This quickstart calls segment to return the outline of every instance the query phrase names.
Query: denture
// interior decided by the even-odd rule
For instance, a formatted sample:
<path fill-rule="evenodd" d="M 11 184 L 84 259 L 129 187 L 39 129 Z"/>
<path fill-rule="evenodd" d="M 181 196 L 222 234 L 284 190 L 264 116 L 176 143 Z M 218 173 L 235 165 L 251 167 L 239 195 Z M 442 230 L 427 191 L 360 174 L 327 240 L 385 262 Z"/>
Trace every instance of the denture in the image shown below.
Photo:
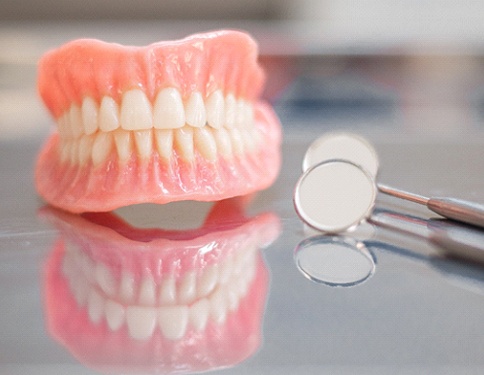
<path fill-rule="evenodd" d="M 39 64 L 38 88 L 41 97 L 57 123 L 57 127 L 40 152 L 36 168 L 36 184 L 39 194 L 53 205 L 72 212 L 107 211 L 133 204 L 149 202 L 160 203 L 182 200 L 214 201 L 249 193 L 269 187 L 277 176 L 280 165 L 281 126 L 271 107 L 259 99 L 264 83 L 264 74 L 257 61 L 258 52 L 256 43 L 245 33 L 234 31 L 220 31 L 194 35 L 178 41 L 156 43 L 145 47 L 129 47 L 92 40 L 76 40 L 45 54 Z"/>
<path fill-rule="evenodd" d="M 239 199 L 235 198 L 215 203 L 202 226 L 185 231 L 154 228 L 135 228 L 114 213 L 94 213 L 75 215 L 50 207 L 41 210 L 40 215 L 60 232 L 46 263 L 44 277 L 45 314 L 48 332 L 85 365 L 102 372 L 145 373 L 193 372 L 232 366 L 246 359 L 260 346 L 262 321 L 268 285 L 268 271 L 260 251 L 276 239 L 280 231 L 280 221 L 273 213 L 263 213 L 247 218 Z"/>

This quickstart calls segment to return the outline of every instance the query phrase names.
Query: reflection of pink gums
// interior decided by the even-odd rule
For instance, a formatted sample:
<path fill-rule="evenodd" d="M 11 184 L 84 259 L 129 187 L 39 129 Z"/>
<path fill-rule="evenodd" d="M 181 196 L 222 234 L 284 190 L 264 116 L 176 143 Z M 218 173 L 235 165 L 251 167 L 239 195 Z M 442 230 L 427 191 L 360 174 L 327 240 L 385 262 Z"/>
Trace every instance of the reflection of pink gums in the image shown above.
<path fill-rule="evenodd" d="M 127 267 L 136 272 L 146 269 L 160 279 L 166 269 L 154 267 L 162 263 L 172 271 L 175 264 L 181 264 L 178 275 L 205 265 L 221 262 L 230 252 L 245 251 L 236 246 L 246 243 L 248 238 L 255 238 L 259 247 L 270 243 L 278 235 L 279 223 L 273 214 L 264 214 L 251 219 L 242 219 L 237 203 L 232 199 L 215 205 L 206 222 L 200 229 L 185 232 L 154 230 L 139 230 L 131 228 L 121 221 L 111 221 L 111 227 L 121 232 L 96 224 L 91 220 L 102 221 L 112 214 L 94 214 L 90 221 L 83 218 L 49 209 L 43 213 L 61 229 L 62 239 L 57 242 L 46 266 L 45 283 L 45 305 L 49 332 L 60 342 L 67 347 L 78 360 L 87 365 L 105 372 L 119 371 L 130 372 L 156 370 L 164 373 L 183 370 L 183 372 L 200 371 L 234 365 L 248 357 L 258 348 L 260 341 L 260 328 L 267 288 L 268 273 L 259 253 L 256 258 L 255 275 L 250 282 L 246 293 L 239 302 L 236 310 L 229 312 L 224 322 L 219 323 L 209 320 L 205 329 L 200 331 L 190 328 L 180 340 L 169 340 L 158 330 L 147 340 L 135 340 L 129 335 L 126 325 L 113 332 L 104 320 L 96 325 L 89 318 L 86 308 L 79 307 L 61 270 L 66 241 L 75 242 L 98 262 L 102 262 L 112 270 Z M 211 243 L 215 254 L 202 254 L 199 250 Z M 226 222 L 221 220 L 224 211 L 232 217 Z"/>

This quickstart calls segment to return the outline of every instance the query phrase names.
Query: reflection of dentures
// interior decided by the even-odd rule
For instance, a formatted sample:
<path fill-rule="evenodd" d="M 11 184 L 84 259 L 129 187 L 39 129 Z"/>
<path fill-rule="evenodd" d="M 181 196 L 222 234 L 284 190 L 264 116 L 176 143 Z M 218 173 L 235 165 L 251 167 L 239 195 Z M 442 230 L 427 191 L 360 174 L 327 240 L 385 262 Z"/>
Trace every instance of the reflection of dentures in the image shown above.
<path fill-rule="evenodd" d="M 37 170 L 37 188 L 50 203 L 73 212 L 106 211 L 125 205 L 146 202 L 163 203 L 180 199 L 215 200 L 248 193 L 268 187 L 276 177 L 279 167 L 280 125 L 271 108 L 258 100 L 265 77 L 257 61 L 257 46 L 249 36 L 234 30 L 196 35 L 176 42 L 163 42 L 144 47 L 125 47 L 93 40 L 74 41 L 45 55 L 40 63 L 38 84 L 41 97 L 56 120 L 58 132 L 54 133 L 40 155 Z"/>
<path fill-rule="evenodd" d="M 260 340 L 260 329 L 268 280 L 267 272 L 258 249 L 274 240 L 279 230 L 279 221 L 271 214 L 263 214 L 248 220 L 236 215 L 224 224 L 220 221 L 223 214 L 237 209 L 233 199 L 216 203 L 205 224 L 201 228 L 184 232 L 153 229 L 134 229 L 111 214 L 91 214 L 81 217 L 50 209 L 42 213 L 61 230 L 62 238 L 57 243 L 46 267 L 46 306 L 49 331 L 81 361 L 104 370 L 108 367 L 153 368 L 169 371 L 180 369 L 187 371 L 197 371 L 236 364 L 251 355 L 258 347 Z"/>

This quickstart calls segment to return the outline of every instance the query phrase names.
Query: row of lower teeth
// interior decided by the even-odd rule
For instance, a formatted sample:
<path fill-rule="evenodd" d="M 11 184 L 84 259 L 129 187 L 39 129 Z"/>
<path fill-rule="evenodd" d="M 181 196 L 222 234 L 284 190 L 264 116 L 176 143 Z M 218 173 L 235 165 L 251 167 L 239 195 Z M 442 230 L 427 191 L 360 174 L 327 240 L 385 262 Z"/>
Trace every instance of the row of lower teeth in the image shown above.
<path fill-rule="evenodd" d="M 59 146 L 60 158 L 62 162 L 69 162 L 74 165 L 83 165 L 91 161 L 95 166 L 103 163 L 115 148 L 119 161 L 127 161 L 135 151 L 137 156 L 143 159 L 149 159 L 155 150 L 163 160 L 170 160 L 175 153 L 188 162 L 194 160 L 196 152 L 209 161 L 214 161 L 219 155 L 226 158 L 235 155 L 240 155 L 247 151 L 254 151 L 260 142 L 260 135 L 254 127 L 225 129 L 227 128 L 215 129 L 206 127 L 202 128 L 194 128 L 186 126 L 180 129 L 170 130 L 160 130 L 156 129 L 136 131 L 129 131 L 118 129 L 112 132 L 101 132 L 91 135 L 85 135 L 77 139 L 71 140 L 62 139 Z"/>
<path fill-rule="evenodd" d="M 76 138 L 84 134 L 90 135 L 99 131 L 108 132 L 119 128 L 127 130 L 168 129 L 177 129 L 187 125 L 198 128 L 208 125 L 216 130 L 224 127 L 231 128 L 237 126 L 244 126 L 253 122 L 253 108 L 250 103 L 242 99 L 236 99 L 233 94 L 223 95 L 222 90 L 216 90 L 204 100 L 200 92 L 193 92 L 187 100 L 183 101 L 179 91 L 172 87 L 161 89 L 152 105 L 142 90 L 135 89 L 125 92 L 119 105 L 112 97 L 104 96 L 99 104 L 92 97 L 85 97 L 81 106 L 74 104 L 62 115 L 57 120 L 61 136 L 68 139 Z"/>

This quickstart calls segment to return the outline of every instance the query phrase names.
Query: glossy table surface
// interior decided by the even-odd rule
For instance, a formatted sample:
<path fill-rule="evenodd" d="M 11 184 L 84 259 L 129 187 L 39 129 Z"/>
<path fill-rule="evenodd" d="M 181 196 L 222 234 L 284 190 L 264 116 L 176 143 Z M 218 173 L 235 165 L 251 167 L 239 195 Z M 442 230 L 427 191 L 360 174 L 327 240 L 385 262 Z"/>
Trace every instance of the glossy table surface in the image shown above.
<path fill-rule="evenodd" d="M 484 373 L 484 269 L 482 265 L 443 258 L 438 249 L 423 238 L 366 224 L 344 235 L 364 243 L 371 272 L 365 280 L 344 288 L 344 275 L 338 274 L 330 285 L 309 280 L 296 265 L 295 250 L 301 242 L 318 234 L 305 228 L 293 210 L 292 195 L 306 147 L 319 135 L 329 131 L 351 131 L 367 137 L 378 151 L 381 166 L 378 180 L 390 185 L 425 195 L 448 195 L 484 203 L 484 60 L 478 55 L 447 55 L 287 56 L 279 55 L 261 59 L 269 67 L 268 96 L 276 108 L 284 128 L 283 162 L 279 177 L 272 187 L 257 195 L 240 218 L 230 203 L 221 206 L 187 202 L 165 206 L 145 205 L 122 209 L 114 213 L 131 224 L 121 231 L 108 228 L 115 218 L 71 216 L 47 207 L 34 191 L 33 172 L 36 155 L 49 131 L 49 119 L 35 100 L 35 66 L 5 59 L 0 67 L 2 90 L 0 157 L 0 374 L 163 373 L 170 370 L 188 371 L 217 370 L 221 373 L 332 373 L 460 373 Z M 122 270 L 137 269 L 133 288 L 150 290 L 140 275 L 154 275 L 156 287 L 161 289 L 162 269 L 193 256 L 194 264 L 213 252 L 219 273 L 227 272 L 220 292 L 225 294 L 205 329 L 169 339 L 156 328 L 152 337 L 141 340 L 132 338 L 125 326 L 112 330 L 104 319 L 106 300 L 93 302 L 90 277 L 102 279 L 100 289 L 109 288 L 110 272 L 115 276 L 114 289 L 120 288 Z M 435 217 L 426 208 L 379 194 L 376 207 L 424 219 Z M 352 255 L 346 258 L 339 254 L 337 266 L 352 273 Z M 160 315 L 171 311 L 158 303 L 151 310 Z M 193 272 L 200 279 L 209 266 L 203 266 Z M 412 224 L 417 234 L 427 233 L 424 226 Z M 211 223 L 202 224 L 211 209 Z M 182 310 L 172 309 L 174 320 Z M 140 320 L 149 321 L 147 312 Z M 174 245 L 178 253 L 169 253 Z"/>

